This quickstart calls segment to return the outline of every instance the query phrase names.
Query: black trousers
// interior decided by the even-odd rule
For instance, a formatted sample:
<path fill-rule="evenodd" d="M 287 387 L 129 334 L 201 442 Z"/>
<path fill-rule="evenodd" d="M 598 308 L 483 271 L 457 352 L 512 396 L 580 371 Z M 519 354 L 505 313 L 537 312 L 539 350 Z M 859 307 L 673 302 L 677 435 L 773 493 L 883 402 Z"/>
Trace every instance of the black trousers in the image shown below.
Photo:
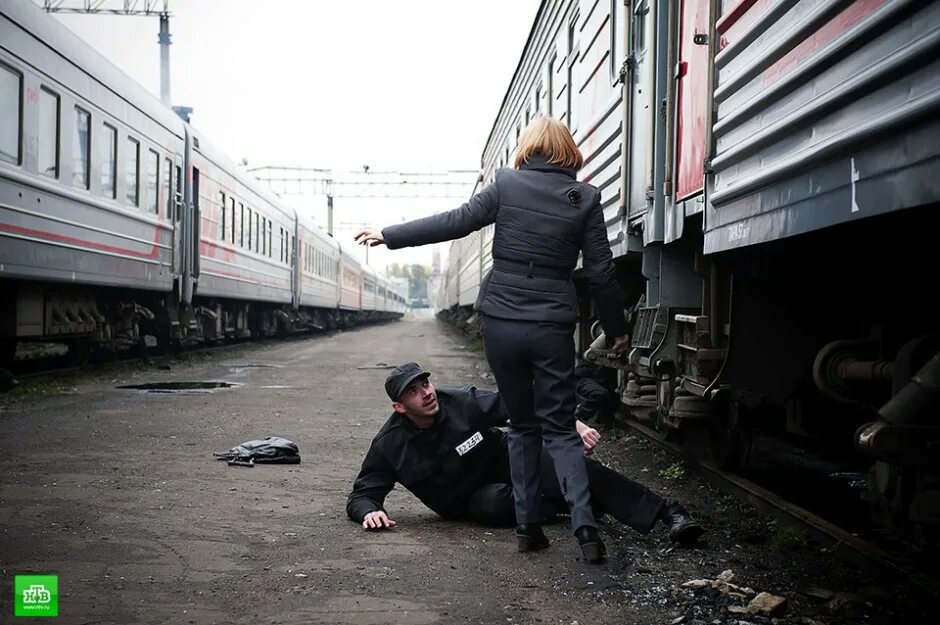
<path fill-rule="evenodd" d="M 665 503 L 664 499 L 637 483 L 591 458 L 585 458 L 590 490 L 590 503 L 596 518 L 608 514 L 637 531 L 644 534 L 652 531 Z M 468 501 L 466 512 L 468 518 L 480 524 L 498 527 L 509 527 L 515 523 L 515 510 L 512 487 L 508 474 L 500 482 L 495 474 L 496 481 L 482 486 L 472 493 Z M 568 507 L 556 477 L 551 455 L 542 452 L 540 462 L 541 482 L 542 486 L 541 503 L 545 518 L 567 511 Z"/>
<path fill-rule="evenodd" d="M 617 406 L 618 399 L 615 393 L 596 380 L 588 378 L 577 380 L 577 397 L 578 405 L 576 411 L 576 418 L 584 422 L 595 419 L 597 423 L 610 423 Z"/>
<path fill-rule="evenodd" d="M 541 502 L 540 457 L 543 447 L 551 455 L 562 492 L 570 508 L 572 529 L 596 525 L 590 505 L 590 496 L 582 442 L 575 429 L 574 324 L 512 320 L 484 316 L 481 328 L 485 353 L 509 417 L 509 456 L 517 523 L 537 523 L 545 520 Z"/>

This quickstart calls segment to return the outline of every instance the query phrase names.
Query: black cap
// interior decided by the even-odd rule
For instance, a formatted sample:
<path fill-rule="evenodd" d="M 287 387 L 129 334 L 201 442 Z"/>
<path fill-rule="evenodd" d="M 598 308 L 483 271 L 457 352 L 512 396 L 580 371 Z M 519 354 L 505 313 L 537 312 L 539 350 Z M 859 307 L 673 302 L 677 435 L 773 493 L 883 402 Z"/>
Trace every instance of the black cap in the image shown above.
<path fill-rule="evenodd" d="M 385 389 L 388 395 L 393 401 L 397 401 L 404 390 L 412 381 L 420 377 L 429 377 L 430 373 L 423 370 L 417 363 L 409 362 L 397 366 L 389 375 L 385 381 Z"/>

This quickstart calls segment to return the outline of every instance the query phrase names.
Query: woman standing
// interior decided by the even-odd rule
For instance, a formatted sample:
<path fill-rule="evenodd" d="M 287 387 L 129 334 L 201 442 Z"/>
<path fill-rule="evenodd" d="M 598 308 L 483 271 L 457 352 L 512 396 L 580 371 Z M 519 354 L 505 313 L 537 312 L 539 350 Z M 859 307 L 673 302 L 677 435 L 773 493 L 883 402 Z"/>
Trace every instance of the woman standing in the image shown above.
<path fill-rule="evenodd" d="M 589 503 L 588 483 L 581 441 L 575 429 L 574 328 L 578 315 L 576 295 L 570 275 L 583 252 L 583 266 L 606 336 L 617 337 L 611 349 L 621 352 L 629 342 L 597 187 L 576 180 L 583 158 L 566 127 L 556 119 L 541 116 L 530 123 L 520 137 L 515 168 L 498 170 L 494 182 L 456 210 L 375 231 L 365 230 L 356 235 L 356 240 L 373 246 L 385 243 L 390 250 L 458 239 L 495 222 L 492 270 L 482 282 L 475 309 L 481 313 L 484 350 L 509 416 L 509 446 L 519 552 L 546 548 L 549 542 L 540 528 L 544 517 L 540 504 L 539 455 L 542 443 L 553 458 L 560 484 L 571 509 L 572 525 L 586 561 L 601 562 L 605 551 Z"/>

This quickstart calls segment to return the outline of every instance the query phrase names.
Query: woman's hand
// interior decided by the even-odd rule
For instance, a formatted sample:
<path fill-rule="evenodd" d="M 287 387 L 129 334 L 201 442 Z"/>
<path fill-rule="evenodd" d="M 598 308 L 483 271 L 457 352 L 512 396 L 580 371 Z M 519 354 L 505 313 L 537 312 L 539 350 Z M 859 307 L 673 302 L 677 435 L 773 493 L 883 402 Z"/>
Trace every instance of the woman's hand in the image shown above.
<path fill-rule="evenodd" d="M 629 348 L 630 340 L 630 335 L 627 334 L 622 336 L 616 337 L 612 346 L 611 346 L 609 351 L 615 353 L 620 354 Z"/>
<path fill-rule="evenodd" d="M 361 245 L 368 245 L 372 247 L 384 244 L 384 240 L 381 231 L 369 230 L 361 230 L 355 237 L 355 240 Z"/>

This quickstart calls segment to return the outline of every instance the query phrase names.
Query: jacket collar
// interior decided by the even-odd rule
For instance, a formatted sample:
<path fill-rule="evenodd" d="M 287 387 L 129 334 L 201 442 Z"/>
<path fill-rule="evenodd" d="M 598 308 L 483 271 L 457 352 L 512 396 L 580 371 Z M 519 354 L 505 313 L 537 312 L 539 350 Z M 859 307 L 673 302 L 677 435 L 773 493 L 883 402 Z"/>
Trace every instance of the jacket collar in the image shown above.
<path fill-rule="evenodd" d="M 532 170 L 562 173 L 576 179 L 577 170 L 571 168 L 566 168 L 553 164 L 549 163 L 548 157 L 540 154 L 534 154 L 527 161 L 522 164 L 521 169 L 526 170 Z"/>
<path fill-rule="evenodd" d="M 444 417 L 444 410 L 439 398 L 438 400 L 440 408 L 438 414 L 435 416 L 433 424 L 428 428 L 422 429 L 417 428 L 407 416 L 393 411 L 392 416 L 410 439 L 422 434 L 436 431 L 439 427 Z"/>

